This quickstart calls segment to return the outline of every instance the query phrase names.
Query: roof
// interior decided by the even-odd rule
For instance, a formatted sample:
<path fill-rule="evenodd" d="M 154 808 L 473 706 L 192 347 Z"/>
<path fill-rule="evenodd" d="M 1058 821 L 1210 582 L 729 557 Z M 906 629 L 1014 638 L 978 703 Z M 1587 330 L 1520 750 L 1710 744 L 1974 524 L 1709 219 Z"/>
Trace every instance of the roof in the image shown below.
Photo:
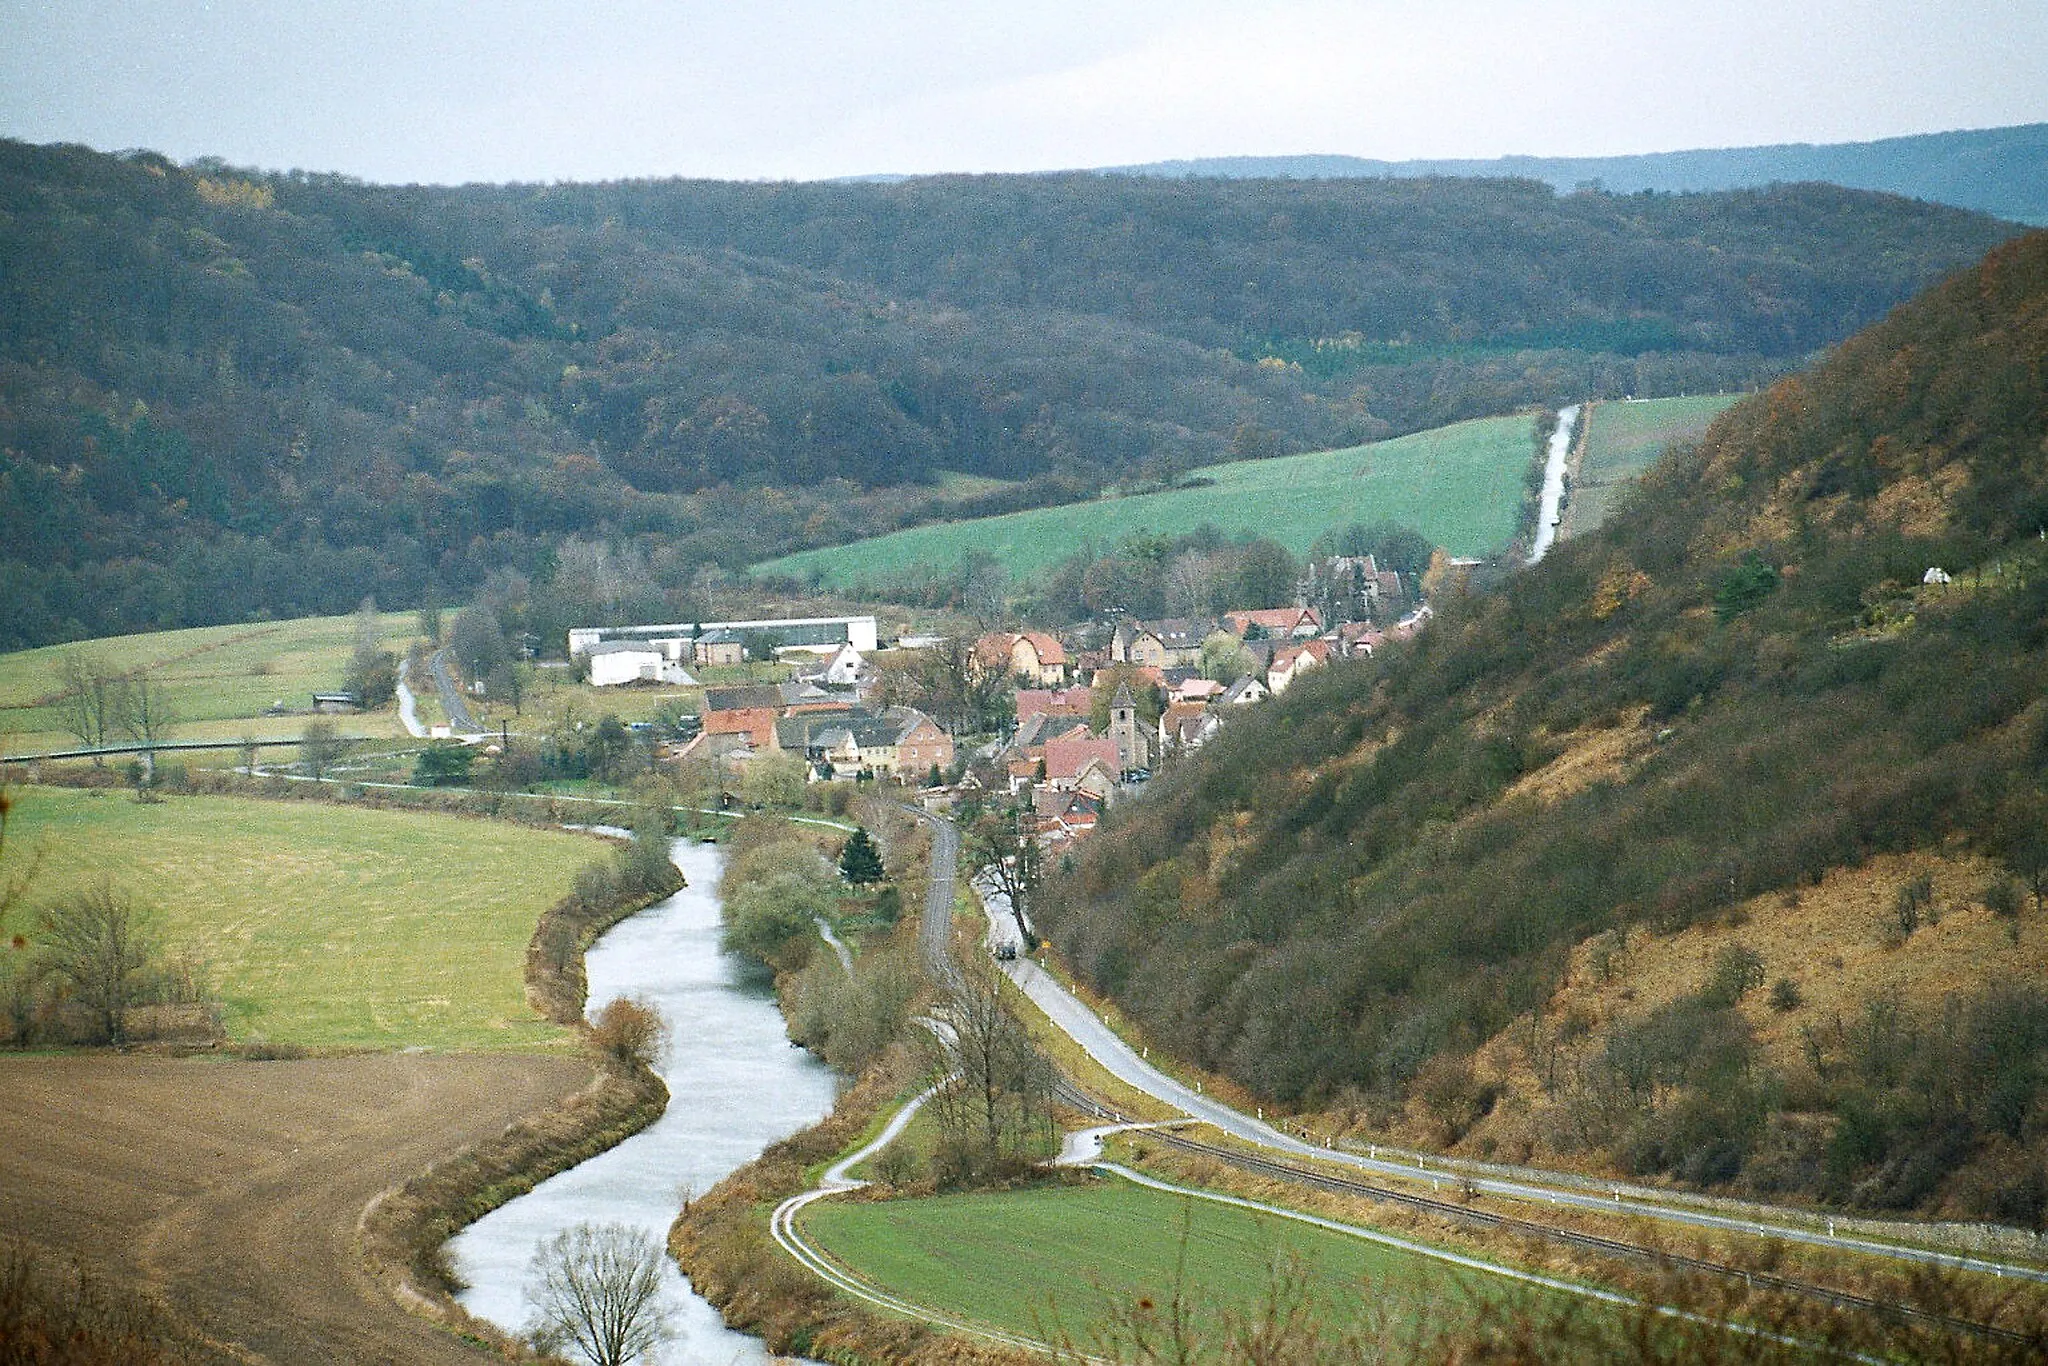
<path fill-rule="evenodd" d="M 895 746 L 928 719 L 920 710 L 904 707 L 892 707 L 879 711 L 855 710 L 826 714 L 798 714 L 776 722 L 776 742 L 780 747 L 790 750 L 838 748 L 850 743 L 862 750 Z"/>
<path fill-rule="evenodd" d="M 1327 662 L 1332 653 L 1328 642 L 1318 639 L 1314 639 L 1286 646 L 1275 652 L 1271 666 L 1276 669 L 1295 668 L 1304 657 L 1312 658 L 1316 663 Z"/>
<path fill-rule="evenodd" d="M 695 637 L 695 642 L 700 645 L 717 644 L 742 644 L 743 637 L 740 633 L 729 628 L 715 628 Z"/>
<path fill-rule="evenodd" d="M 1119 751 L 1116 741 L 1107 737 L 1097 738 L 1059 738 L 1048 740 L 1046 746 L 1045 769 L 1048 782 L 1078 777 L 1092 761 L 1099 762 L 1106 772 L 1113 775 L 1119 771 Z"/>
<path fill-rule="evenodd" d="M 1035 631 L 1023 631 L 1015 638 L 1025 640 L 1031 643 L 1041 665 L 1064 664 L 1068 662 L 1066 651 L 1057 638 L 1048 633 Z"/>
<path fill-rule="evenodd" d="M 1315 609 L 1301 606 L 1267 609 L 1234 610 L 1226 613 L 1225 618 L 1232 626 L 1235 632 L 1240 634 L 1251 625 L 1257 625 L 1265 630 L 1291 632 L 1305 619 L 1320 629 L 1321 619 Z"/>
<path fill-rule="evenodd" d="M 1162 619 L 1157 621 L 1139 623 L 1140 629 L 1154 635 L 1168 648 L 1177 649 L 1199 648 L 1204 638 L 1215 629 L 1215 623 L 1194 619 Z"/>
<path fill-rule="evenodd" d="M 628 653 L 650 655 L 662 658 L 662 651 L 649 642 L 617 640 L 619 641 L 601 641 L 587 647 L 585 653 L 589 656 L 607 655 Z"/>
<path fill-rule="evenodd" d="M 1063 689 L 1039 689 L 1021 688 L 1016 691 L 1016 713 L 1020 721 L 1037 714 L 1087 715 L 1092 705 L 1090 690 L 1085 688 L 1075 687 Z"/>
<path fill-rule="evenodd" d="M 781 688 L 773 683 L 719 688 L 707 688 L 705 694 L 705 708 L 706 712 L 762 709 L 779 709 L 785 704 Z"/>
<path fill-rule="evenodd" d="M 1227 688 L 1220 700 L 1226 704 L 1235 704 L 1246 700 L 1255 690 L 1259 694 L 1267 694 L 1269 690 L 1255 678 L 1247 675 L 1239 678 Z"/>
<path fill-rule="evenodd" d="M 1134 709 L 1136 704 L 1127 681 L 1119 681 L 1110 703 L 1112 709 Z"/>

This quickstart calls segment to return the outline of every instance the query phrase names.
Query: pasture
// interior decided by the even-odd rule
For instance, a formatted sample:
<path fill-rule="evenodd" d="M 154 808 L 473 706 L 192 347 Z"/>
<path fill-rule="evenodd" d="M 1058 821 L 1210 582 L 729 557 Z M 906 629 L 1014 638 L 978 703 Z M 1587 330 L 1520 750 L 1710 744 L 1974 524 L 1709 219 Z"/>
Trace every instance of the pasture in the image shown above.
<path fill-rule="evenodd" d="M 1196 486 L 909 529 L 839 547 L 802 552 L 756 565 L 754 573 L 818 579 L 821 584 L 855 592 L 878 589 L 913 565 L 945 567 L 959 563 L 969 550 L 987 550 L 1017 579 L 1029 579 L 1090 541 L 1107 549 L 1137 531 L 1177 535 L 1209 523 L 1228 534 L 1268 535 L 1299 555 L 1321 534 L 1357 522 L 1391 521 L 1412 526 L 1455 555 L 1479 555 L 1500 548 L 1513 534 L 1527 474 L 1535 457 L 1532 417 L 1526 414 L 1470 421 L 1359 447 L 1203 467 L 1191 473 Z"/>
<path fill-rule="evenodd" d="M 342 688 L 354 644 L 356 619 L 352 615 L 209 627 L 107 638 L 0 655 L 0 732 L 7 753 L 34 753 L 71 747 L 78 742 L 65 728 L 56 704 L 61 692 L 59 669 L 64 655 L 84 650 L 122 673 L 150 672 L 164 688 L 178 722 L 170 738 L 192 740 L 297 735 L 305 723 L 304 715 L 265 715 L 273 705 L 304 712 L 313 692 Z M 404 736 L 394 705 L 369 714 L 337 718 L 337 729 L 346 734 Z M 401 656 L 416 629 L 413 613 L 386 613 L 380 617 L 383 647 Z"/>
<path fill-rule="evenodd" d="M 1588 534 L 1610 515 L 1625 492 L 1673 442 L 1699 437 L 1717 416 L 1742 395 L 1724 394 L 1689 397 L 1600 402 L 1593 405 L 1562 528 L 1565 537 Z"/>
<path fill-rule="evenodd" d="M 1448 1274 L 1408 1254 L 1287 1220 L 1159 1192 L 1117 1178 L 1067 1186 L 867 1202 L 822 1201 L 803 1213 L 803 1228 L 819 1247 L 858 1275 L 911 1302 L 992 1325 L 1045 1337 L 1066 1333 L 1084 1345 L 1108 1304 L 1170 1303 L 1179 1273 L 1184 1294 L 1213 1332 L 1222 1317 L 1255 1315 L 1282 1274 L 1299 1273 L 1318 1322 L 1327 1333 L 1357 1332 L 1371 1338 L 1408 1327 L 1416 1305 L 1450 1287 Z"/>
<path fill-rule="evenodd" d="M 578 869 L 609 854 L 593 837 L 438 814 L 224 797 L 178 797 L 143 805 L 121 791 L 19 788 L 6 842 L 10 866 L 41 855 L 28 896 L 0 930 L 33 936 L 34 905 L 104 878 L 162 912 L 158 933 L 167 950 L 200 958 L 222 1003 L 229 1037 L 318 1047 L 524 1050 L 569 1048 L 571 1039 L 528 1007 L 524 988 L 524 950 L 540 914 L 567 892 Z"/>

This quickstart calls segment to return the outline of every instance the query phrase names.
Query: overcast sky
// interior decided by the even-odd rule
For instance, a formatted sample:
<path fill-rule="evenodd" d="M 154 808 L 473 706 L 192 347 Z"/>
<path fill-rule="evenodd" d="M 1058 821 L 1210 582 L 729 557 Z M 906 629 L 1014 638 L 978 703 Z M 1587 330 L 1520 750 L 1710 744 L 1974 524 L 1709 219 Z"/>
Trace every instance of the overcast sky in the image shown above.
<path fill-rule="evenodd" d="M 1340 153 L 1379 158 L 1610 154 L 1793 141 L 1825 142 L 2048 121 L 2048 0 L 1236 0 L 1136 0 L 1099 6 L 1066 0 L 499 0 L 58 0 L 0 0 L 0 134 L 36 142 L 79 141 L 106 150 L 140 147 L 273 169 L 337 170 L 379 181 L 553 180 L 682 174 L 731 178 L 808 178 L 890 172 L 1036 170 L 1237 154 Z"/>

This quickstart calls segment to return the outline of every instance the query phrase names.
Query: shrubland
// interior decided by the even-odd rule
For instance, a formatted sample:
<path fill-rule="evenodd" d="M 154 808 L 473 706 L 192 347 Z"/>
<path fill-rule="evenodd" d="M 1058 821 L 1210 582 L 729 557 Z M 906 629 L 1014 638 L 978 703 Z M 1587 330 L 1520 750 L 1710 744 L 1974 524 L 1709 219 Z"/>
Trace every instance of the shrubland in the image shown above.
<path fill-rule="evenodd" d="M 1472 1057 L 1515 1026 L 1559 1035 L 1583 1091 L 1585 1160 L 1709 1184 L 1735 1182 L 1875 1207 L 1937 1208 L 2035 1222 L 2048 1147 L 2048 1070 L 2035 942 L 2048 854 L 2048 577 L 2048 234 L 2010 243 L 1852 339 L 1818 365 L 1729 410 L 1697 445 L 1670 452 L 1609 523 L 1490 592 L 1449 597 L 1414 644 L 1309 676 L 1123 807 L 1040 903 L 1052 936 L 1085 980 L 1111 995 L 1153 1040 L 1282 1104 L 1339 1109 L 1374 1124 L 1430 1114 L 1440 1142 L 1460 1139 L 1504 1097 Z M 1780 990 L 1739 955 L 1698 964 L 1691 985 L 1601 1031 L 1546 1014 L 1573 972 L 1743 913 L 1886 855 L 1979 869 L 1959 902 L 2020 931 L 2012 967 L 1981 960 L 1934 1003 L 1849 1000 L 1814 1028 L 1804 1072 L 1760 1058 L 1750 1018 L 1769 1001 L 1802 1010 L 1793 960 L 1767 965 Z M 1909 953 L 1925 905 L 1887 889 L 1887 917 Z M 1863 918 L 1821 935 L 1870 935 Z"/>

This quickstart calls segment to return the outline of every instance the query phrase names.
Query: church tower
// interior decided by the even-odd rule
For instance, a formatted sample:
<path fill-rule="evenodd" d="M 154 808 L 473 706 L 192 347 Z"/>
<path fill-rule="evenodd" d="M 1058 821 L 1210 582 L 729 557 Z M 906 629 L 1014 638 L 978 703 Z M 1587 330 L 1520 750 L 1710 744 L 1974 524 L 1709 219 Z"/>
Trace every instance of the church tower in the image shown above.
<path fill-rule="evenodd" d="M 1150 748 L 1145 734 L 1138 723 L 1136 705 L 1127 681 L 1120 682 L 1112 698 L 1108 735 L 1117 745 L 1120 769 L 1125 772 L 1150 767 Z"/>

